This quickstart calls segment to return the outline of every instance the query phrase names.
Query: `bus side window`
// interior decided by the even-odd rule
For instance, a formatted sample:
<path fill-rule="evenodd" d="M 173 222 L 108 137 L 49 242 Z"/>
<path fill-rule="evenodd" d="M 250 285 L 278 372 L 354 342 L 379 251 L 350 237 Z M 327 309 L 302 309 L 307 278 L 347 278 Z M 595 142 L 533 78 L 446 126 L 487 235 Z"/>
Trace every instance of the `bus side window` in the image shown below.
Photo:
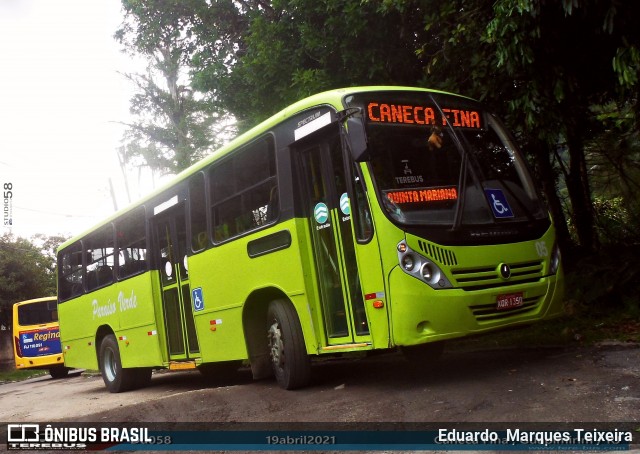
<path fill-rule="evenodd" d="M 204 173 L 200 172 L 193 177 L 189 182 L 189 210 L 191 225 L 191 247 L 194 253 L 206 248 L 209 243 L 207 231 L 207 220 L 206 218 L 207 212 L 205 196 L 205 184 Z"/>
<path fill-rule="evenodd" d="M 87 237 L 84 243 L 87 260 L 86 265 L 86 290 L 90 291 L 113 283 L 114 249 L 114 242 L 113 227 L 109 225 L 94 234 Z"/>
<path fill-rule="evenodd" d="M 354 163 L 354 181 L 353 185 L 355 194 L 354 209 L 355 214 L 354 219 L 354 228 L 358 242 L 363 243 L 367 242 L 373 237 L 373 224 L 370 209 L 368 203 L 362 175 L 358 163 Z"/>
<path fill-rule="evenodd" d="M 277 178 L 276 174 L 275 149 L 273 139 L 270 135 L 266 135 L 210 169 L 212 226 L 214 241 L 219 242 L 227 239 L 261 227 L 275 221 L 279 214 Z"/>
<path fill-rule="evenodd" d="M 67 248 L 58 258 L 58 295 L 61 301 L 67 300 L 83 293 L 83 261 L 82 246 L 80 242 L 77 243 Z"/>
<path fill-rule="evenodd" d="M 118 251 L 118 260 L 117 275 L 119 279 L 124 279 L 143 272 L 147 270 L 146 255 L 146 239 L 145 216 L 144 208 L 134 211 L 122 219 L 116 222 L 116 239 Z"/>

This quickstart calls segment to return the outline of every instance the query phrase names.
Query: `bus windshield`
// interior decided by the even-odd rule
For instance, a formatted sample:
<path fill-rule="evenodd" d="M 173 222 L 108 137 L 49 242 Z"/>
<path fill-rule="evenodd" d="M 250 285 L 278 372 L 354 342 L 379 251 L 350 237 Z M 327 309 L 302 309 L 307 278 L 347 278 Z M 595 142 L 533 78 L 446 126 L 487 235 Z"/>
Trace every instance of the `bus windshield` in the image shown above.
<path fill-rule="evenodd" d="M 469 100 L 451 96 L 426 94 L 421 98 L 414 93 L 410 96 L 394 95 L 392 99 L 381 97 L 363 102 L 366 118 L 371 171 L 382 203 L 390 217 L 401 224 L 439 226 L 448 228 L 489 225 L 505 222 L 531 221 L 546 218 L 546 213 L 537 195 L 522 156 L 496 119 L 482 109 L 480 105 Z"/>

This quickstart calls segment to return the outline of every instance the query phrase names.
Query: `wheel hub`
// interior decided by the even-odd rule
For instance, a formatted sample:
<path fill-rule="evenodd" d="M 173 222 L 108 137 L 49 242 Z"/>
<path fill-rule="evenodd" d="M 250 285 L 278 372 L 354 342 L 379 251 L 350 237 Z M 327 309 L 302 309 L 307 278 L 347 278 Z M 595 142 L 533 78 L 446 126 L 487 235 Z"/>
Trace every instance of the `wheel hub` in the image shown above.
<path fill-rule="evenodd" d="M 282 334 L 277 322 L 274 322 L 270 327 L 268 333 L 269 339 L 270 355 L 272 363 L 279 368 L 282 368 L 284 361 L 284 347 L 282 339 Z"/>

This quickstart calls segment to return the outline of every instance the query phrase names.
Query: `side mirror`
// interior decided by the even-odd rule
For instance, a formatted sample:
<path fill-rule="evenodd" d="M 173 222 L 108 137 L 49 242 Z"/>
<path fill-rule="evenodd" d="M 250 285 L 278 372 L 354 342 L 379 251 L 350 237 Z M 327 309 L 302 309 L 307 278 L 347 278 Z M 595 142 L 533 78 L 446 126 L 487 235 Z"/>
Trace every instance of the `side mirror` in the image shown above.
<path fill-rule="evenodd" d="M 347 134 L 351 150 L 352 158 L 357 162 L 367 161 L 369 158 L 367 147 L 367 138 L 363 121 L 361 117 L 350 116 L 347 120 L 346 124 Z"/>

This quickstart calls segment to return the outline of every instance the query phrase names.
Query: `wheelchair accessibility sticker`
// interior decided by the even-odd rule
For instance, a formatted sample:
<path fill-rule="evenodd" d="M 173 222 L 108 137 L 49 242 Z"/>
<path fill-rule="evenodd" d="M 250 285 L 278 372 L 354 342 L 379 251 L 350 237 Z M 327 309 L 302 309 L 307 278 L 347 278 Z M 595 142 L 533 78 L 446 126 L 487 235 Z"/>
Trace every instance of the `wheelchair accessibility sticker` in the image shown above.
<path fill-rule="evenodd" d="M 193 303 L 194 311 L 200 311 L 204 309 L 204 302 L 202 288 L 198 287 L 200 288 L 193 289 L 192 292 L 192 299 Z"/>
<path fill-rule="evenodd" d="M 495 218 L 511 218 L 515 216 L 511 209 L 509 205 L 505 195 L 502 190 L 498 189 L 484 189 L 484 191 L 491 207 Z"/>

